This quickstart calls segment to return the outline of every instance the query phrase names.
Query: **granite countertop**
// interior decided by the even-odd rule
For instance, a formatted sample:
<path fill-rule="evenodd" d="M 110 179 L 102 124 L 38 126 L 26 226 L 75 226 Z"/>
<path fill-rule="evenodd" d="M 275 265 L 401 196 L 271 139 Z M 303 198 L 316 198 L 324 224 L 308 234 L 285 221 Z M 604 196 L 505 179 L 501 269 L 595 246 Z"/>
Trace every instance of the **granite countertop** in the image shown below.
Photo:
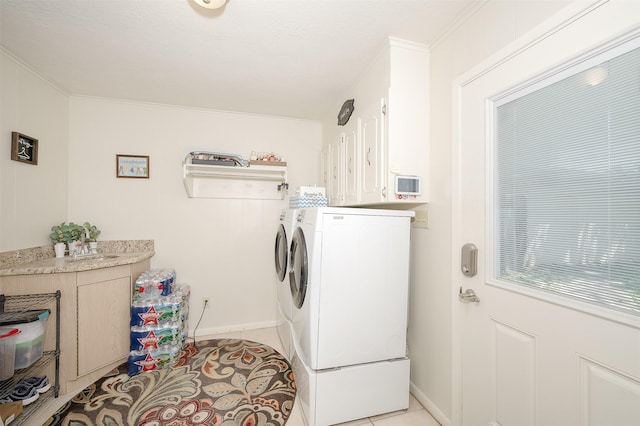
<path fill-rule="evenodd" d="M 135 241 L 116 241 L 98 242 L 98 254 L 74 258 L 67 256 L 60 258 L 53 257 L 53 250 L 51 246 L 46 246 L 4 253 L 0 254 L 0 276 L 24 275 L 58 273 L 71 273 L 132 264 L 152 257 L 155 253 L 152 240 L 137 240 Z"/>

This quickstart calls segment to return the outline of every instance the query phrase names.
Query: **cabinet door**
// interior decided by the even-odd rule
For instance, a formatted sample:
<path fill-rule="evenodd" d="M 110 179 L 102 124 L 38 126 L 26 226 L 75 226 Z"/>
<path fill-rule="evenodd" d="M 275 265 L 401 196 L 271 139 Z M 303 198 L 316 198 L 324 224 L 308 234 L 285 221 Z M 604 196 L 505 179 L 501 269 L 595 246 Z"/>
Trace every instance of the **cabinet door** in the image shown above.
<path fill-rule="evenodd" d="M 343 142 L 344 136 L 342 133 L 337 140 L 329 146 L 330 159 L 329 164 L 329 174 L 328 203 L 332 206 L 339 206 L 343 204 L 343 175 L 344 171 L 343 164 Z"/>
<path fill-rule="evenodd" d="M 129 324 L 131 293 L 130 276 L 116 279 L 83 285 L 78 287 L 78 375 L 80 376 L 119 360 L 124 360 L 129 352 L 130 329 Z"/>
<path fill-rule="evenodd" d="M 344 164 L 345 169 L 344 171 L 345 181 L 344 204 L 349 205 L 357 204 L 359 200 L 359 180 L 358 173 L 359 169 L 357 156 L 358 138 L 358 128 L 359 120 L 350 120 L 349 127 L 345 129 L 343 140 L 344 144 L 345 157 Z"/>
<path fill-rule="evenodd" d="M 366 203 L 379 202 L 384 201 L 383 192 L 382 181 L 384 162 L 383 163 L 384 133 L 384 117 L 383 110 L 384 100 L 368 105 L 360 116 L 361 122 L 361 163 L 362 171 L 361 202 Z"/>
<path fill-rule="evenodd" d="M 325 188 L 329 188 L 329 169 L 330 159 L 329 146 L 325 146 L 321 152 L 320 174 L 321 178 L 321 186 Z"/>

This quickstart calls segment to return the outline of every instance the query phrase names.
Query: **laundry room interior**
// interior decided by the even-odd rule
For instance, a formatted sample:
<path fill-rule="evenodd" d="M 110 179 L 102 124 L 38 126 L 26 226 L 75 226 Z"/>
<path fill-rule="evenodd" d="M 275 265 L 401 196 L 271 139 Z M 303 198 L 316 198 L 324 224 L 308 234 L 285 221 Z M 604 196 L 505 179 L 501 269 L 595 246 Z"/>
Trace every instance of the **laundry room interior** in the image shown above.
<path fill-rule="evenodd" d="M 299 393 L 288 426 L 321 426 L 346 422 L 351 425 L 464 425 L 462 410 L 459 292 L 466 279 L 461 270 L 456 222 L 460 165 L 457 146 L 460 78 L 511 58 L 543 37 L 608 3 L 614 16 L 633 16 L 639 7 L 624 1 L 514 0 L 399 1 L 353 0 L 229 0 L 219 9 L 206 9 L 199 0 L 33 1 L 1 0 L 0 134 L 5 148 L 0 163 L 0 292 L 8 292 L 10 271 L 37 249 L 53 259 L 52 225 L 89 222 L 99 227 L 98 250 L 112 241 L 152 241 L 149 268 L 174 268 L 177 282 L 190 286 L 188 337 L 200 339 L 230 336 L 251 340 L 265 338 L 294 365 L 295 349 L 295 332 L 285 326 L 278 300 L 290 296 L 298 273 L 314 278 L 313 260 L 295 268 L 291 245 L 298 224 L 321 212 L 350 219 L 354 211 L 382 211 L 381 217 L 397 217 L 407 241 L 395 243 L 386 223 L 380 230 L 390 244 L 375 239 L 371 229 L 358 236 L 381 250 L 370 264 L 382 277 L 395 265 L 400 294 L 386 287 L 375 302 L 380 314 L 401 295 L 399 328 L 401 353 L 385 353 L 383 359 L 408 359 L 403 397 L 380 412 L 361 410 L 309 421 L 309 406 L 302 407 Z M 36 142 L 35 163 L 11 159 L 12 132 Z M 145 159 L 142 176 L 128 176 L 118 166 L 121 157 Z M 278 272 L 278 233 L 286 210 L 291 214 Z M 640 24 L 637 18 L 628 18 L 599 37 L 607 38 Z M 342 273 L 358 282 L 358 274 L 337 259 L 331 273 L 339 280 Z M 384 322 L 368 312 L 377 328 L 397 320 L 389 315 Z M 326 308 L 334 310 L 349 309 L 346 299 Z M 367 292 L 364 286 L 347 297 L 357 298 Z M 360 324 L 356 334 L 373 332 Z M 635 369 L 627 376 L 638 386 Z M 346 319 L 335 330 L 351 327 Z M 66 393 L 75 394 L 71 379 Z M 209 155 L 198 163 L 196 154 Z M 378 278 L 362 271 L 371 282 Z"/>

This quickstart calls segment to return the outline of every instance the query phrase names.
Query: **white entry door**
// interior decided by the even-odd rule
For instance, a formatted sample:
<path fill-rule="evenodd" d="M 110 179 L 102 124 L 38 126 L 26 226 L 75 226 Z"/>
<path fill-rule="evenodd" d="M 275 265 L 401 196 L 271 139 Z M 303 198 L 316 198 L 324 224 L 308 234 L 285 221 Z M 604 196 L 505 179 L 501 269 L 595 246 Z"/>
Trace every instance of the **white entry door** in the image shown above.
<path fill-rule="evenodd" d="M 618 313 L 519 285 L 510 285 L 495 279 L 496 246 L 493 178 L 494 180 L 491 121 L 491 101 L 497 95 L 623 34 L 640 25 L 640 2 L 613 0 L 585 10 L 584 5 L 576 17 L 567 16 L 540 30 L 539 37 L 530 39 L 502 61 L 486 65 L 459 80 L 454 103 L 457 113 L 454 129 L 454 204 L 453 208 L 454 284 L 456 293 L 461 289 L 465 300 L 454 302 L 454 354 L 455 379 L 453 423 L 458 425 L 507 426 L 570 426 L 574 425 L 627 426 L 640 425 L 640 317 Z M 473 256 L 466 260 L 465 275 L 460 264 L 462 246 L 471 242 L 477 249 L 477 274 L 473 275 Z"/>

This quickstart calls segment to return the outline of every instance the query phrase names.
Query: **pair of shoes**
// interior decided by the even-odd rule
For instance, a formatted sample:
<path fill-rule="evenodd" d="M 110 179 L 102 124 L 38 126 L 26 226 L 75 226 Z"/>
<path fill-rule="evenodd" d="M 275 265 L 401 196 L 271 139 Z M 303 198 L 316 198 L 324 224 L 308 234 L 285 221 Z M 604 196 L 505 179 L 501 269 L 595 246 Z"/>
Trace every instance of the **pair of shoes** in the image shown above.
<path fill-rule="evenodd" d="M 4 403 L 21 401 L 24 407 L 32 403 L 38 399 L 40 394 L 37 392 L 36 388 L 24 383 L 20 382 L 12 389 L 11 393 L 0 399 L 0 404 Z"/>
<path fill-rule="evenodd" d="M 17 383 L 11 392 L 0 400 L 1 403 L 21 401 L 24 406 L 28 405 L 37 400 L 42 392 L 43 394 L 51 388 L 51 384 L 46 376 L 36 376 L 21 380 Z"/>
<path fill-rule="evenodd" d="M 47 377 L 48 376 L 36 376 L 21 380 L 18 384 L 23 384 L 34 387 L 39 394 L 42 394 L 48 391 L 51 387 L 51 385 Z"/>

